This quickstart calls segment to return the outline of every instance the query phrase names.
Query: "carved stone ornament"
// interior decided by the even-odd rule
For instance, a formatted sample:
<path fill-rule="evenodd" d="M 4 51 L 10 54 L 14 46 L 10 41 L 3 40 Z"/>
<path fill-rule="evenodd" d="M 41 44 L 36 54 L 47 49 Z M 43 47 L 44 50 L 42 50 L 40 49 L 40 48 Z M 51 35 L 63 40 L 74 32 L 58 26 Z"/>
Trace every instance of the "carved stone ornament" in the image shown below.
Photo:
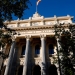
<path fill-rule="evenodd" d="M 11 37 L 12 41 L 15 41 L 16 37 L 14 36 Z"/>
<path fill-rule="evenodd" d="M 40 38 L 46 38 L 46 35 L 42 34 L 40 34 Z"/>
<path fill-rule="evenodd" d="M 32 37 L 30 35 L 26 35 L 25 37 L 26 39 L 30 39 Z"/>
<path fill-rule="evenodd" d="M 34 15 L 33 13 L 33 18 L 41 17 L 36 11 Z"/>
<path fill-rule="evenodd" d="M 38 22 L 34 22 L 33 25 L 38 25 Z"/>

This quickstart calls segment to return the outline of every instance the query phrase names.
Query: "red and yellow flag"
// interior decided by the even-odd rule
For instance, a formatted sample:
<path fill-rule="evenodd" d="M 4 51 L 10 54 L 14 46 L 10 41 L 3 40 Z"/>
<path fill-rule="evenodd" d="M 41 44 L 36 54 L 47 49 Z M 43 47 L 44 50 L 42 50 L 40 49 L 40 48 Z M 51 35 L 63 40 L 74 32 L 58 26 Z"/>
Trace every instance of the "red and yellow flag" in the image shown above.
<path fill-rule="evenodd" d="M 38 5 L 41 0 L 38 0 L 37 2 L 37 6 Z"/>

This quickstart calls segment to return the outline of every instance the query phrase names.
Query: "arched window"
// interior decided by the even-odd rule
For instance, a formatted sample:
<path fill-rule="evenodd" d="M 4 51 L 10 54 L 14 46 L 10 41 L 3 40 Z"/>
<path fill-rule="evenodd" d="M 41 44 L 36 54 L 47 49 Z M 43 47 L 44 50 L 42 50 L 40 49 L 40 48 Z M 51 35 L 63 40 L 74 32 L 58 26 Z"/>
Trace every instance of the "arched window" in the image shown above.
<path fill-rule="evenodd" d="M 50 44 L 49 47 L 49 54 L 54 54 L 54 48 L 52 44 Z"/>
<path fill-rule="evenodd" d="M 25 55 L 25 51 L 27 50 L 25 50 L 26 48 L 25 44 L 22 48 L 22 50 L 21 55 Z"/>
<path fill-rule="evenodd" d="M 40 47 L 41 46 L 37 45 L 35 47 L 35 54 L 40 54 Z"/>

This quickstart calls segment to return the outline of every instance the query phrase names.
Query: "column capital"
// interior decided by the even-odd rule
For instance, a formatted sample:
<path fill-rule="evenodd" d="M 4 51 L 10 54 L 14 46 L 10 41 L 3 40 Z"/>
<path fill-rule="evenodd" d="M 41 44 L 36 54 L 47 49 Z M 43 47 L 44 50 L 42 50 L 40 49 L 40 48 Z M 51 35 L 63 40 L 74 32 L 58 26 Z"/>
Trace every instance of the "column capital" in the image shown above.
<path fill-rule="evenodd" d="M 32 37 L 30 35 L 26 35 L 25 37 L 26 39 L 30 39 Z"/>
<path fill-rule="evenodd" d="M 15 41 L 16 37 L 14 36 L 11 37 L 12 41 Z"/>
<path fill-rule="evenodd" d="M 46 38 L 46 35 L 42 34 L 40 34 L 40 38 Z"/>

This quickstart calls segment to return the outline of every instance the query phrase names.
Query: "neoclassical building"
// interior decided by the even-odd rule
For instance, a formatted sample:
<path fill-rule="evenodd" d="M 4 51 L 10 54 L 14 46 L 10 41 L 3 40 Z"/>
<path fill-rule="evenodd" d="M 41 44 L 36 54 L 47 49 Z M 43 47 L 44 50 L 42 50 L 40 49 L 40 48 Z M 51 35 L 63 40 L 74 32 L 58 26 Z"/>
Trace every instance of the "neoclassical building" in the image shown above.
<path fill-rule="evenodd" d="M 55 75 L 60 75 L 58 59 L 57 52 L 57 44 L 59 48 L 58 38 L 55 38 L 54 27 L 55 24 L 62 24 L 65 29 L 68 30 L 68 24 L 73 24 L 72 21 L 73 17 L 68 15 L 66 16 L 58 17 L 54 15 L 54 17 L 43 18 L 45 17 L 40 15 L 36 12 L 32 17 L 29 17 L 29 19 L 21 20 L 17 19 L 19 20 L 14 20 L 10 22 L 6 21 L 5 23 L 7 26 L 7 27 L 15 30 L 17 34 L 13 35 L 12 38 L 12 44 L 7 44 L 5 50 L 4 49 L 5 54 L 9 55 L 8 58 L 4 59 L 5 60 L 0 61 L 1 62 L 0 64 L 4 66 L 3 67 L 1 71 L 2 72 L 1 75 L 52 75 L 50 74 Z"/>

